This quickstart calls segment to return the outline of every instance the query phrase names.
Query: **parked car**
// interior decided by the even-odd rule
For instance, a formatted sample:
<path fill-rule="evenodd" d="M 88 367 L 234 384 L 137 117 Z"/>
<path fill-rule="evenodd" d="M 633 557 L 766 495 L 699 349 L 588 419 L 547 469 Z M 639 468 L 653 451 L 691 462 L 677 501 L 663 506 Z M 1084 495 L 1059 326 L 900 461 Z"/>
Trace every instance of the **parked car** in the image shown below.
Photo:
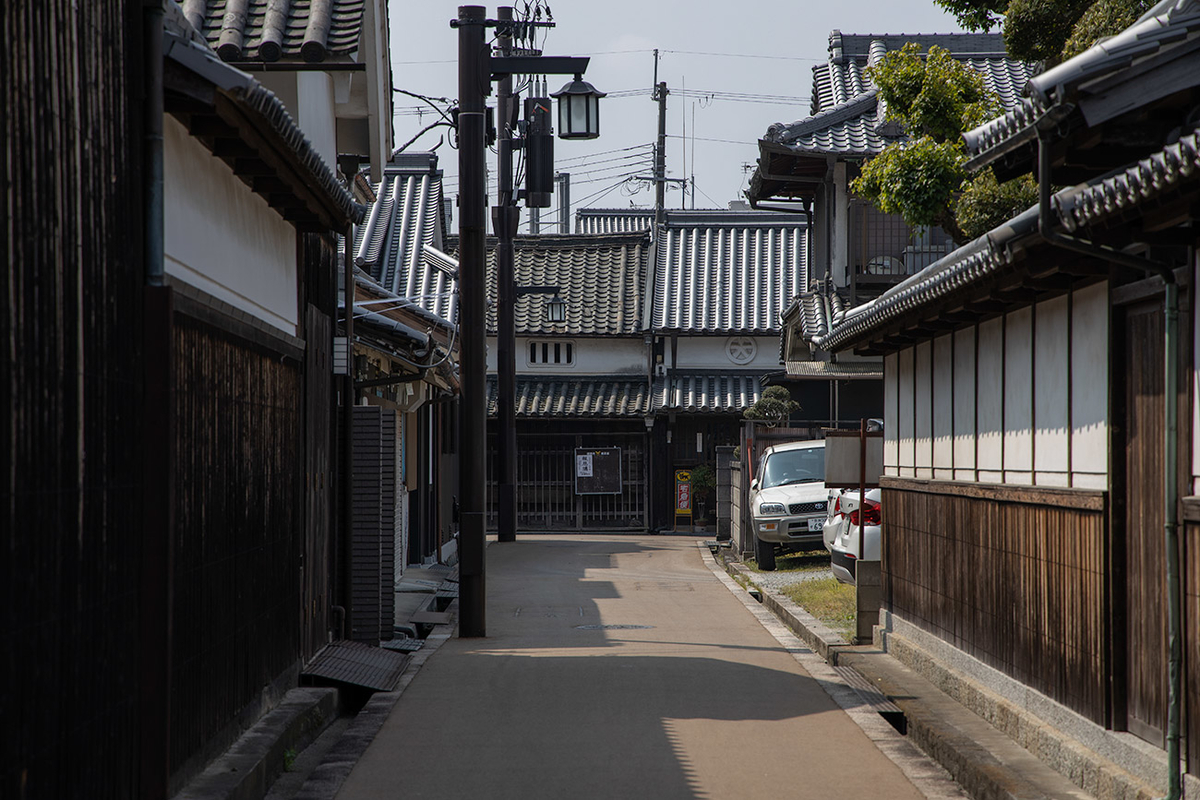
<path fill-rule="evenodd" d="M 750 486 L 750 509 L 755 541 L 755 554 L 760 570 L 774 570 L 776 555 L 819 547 L 823 540 L 823 525 L 826 519 L 825 444 L 822 439 L 773 445 L 764 452 Z"/>
<path fill-rule="evenodd" d="M 834 575 L 841 583 L 856 584 L 856 568 L 859 560 L 881 560 L 881 490 L 876 488 L 865 491 L 866 499 L 860 509 L 860 494 L 858 490 L 830 491 L 828 502 L 828 515 L 824 525 L 823 536 L 825 546 L 831 555 L 831 569 Z M 862 529 L 862 554 L 859 553 L 859 534 Z"/>

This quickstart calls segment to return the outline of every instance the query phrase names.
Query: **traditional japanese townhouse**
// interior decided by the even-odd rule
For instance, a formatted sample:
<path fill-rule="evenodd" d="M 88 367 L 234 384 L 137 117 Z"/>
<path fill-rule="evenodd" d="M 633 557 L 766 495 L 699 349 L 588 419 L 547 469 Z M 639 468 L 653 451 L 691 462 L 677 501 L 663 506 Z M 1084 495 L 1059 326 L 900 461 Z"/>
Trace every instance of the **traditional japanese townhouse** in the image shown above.
<path fill-rule="evenodd" d="M 221 61 L 174 5 L 168 7 L 163 63 L 163 292 L 148 312 L 163 334 L 152 338 L 168 381 L 150 424 L 170 500 L 162 521 L 173 544 L 167 560 L 170 642 L 169 762 L 171 787 L 178 789 L 299 682 L 301 671 L 347 627 L 336 608 L 355 608 L 352 586 L 342 569 L 347 534 L 334 523 L 342 504 L 336 489 L 346 473 L 338 466 L 333 341 L 337 310 L 338 237 L 365 214 L 277 96 L 249 75 Z"/>
<path fill-rule="evenodd" d="M 1036 173 L 1043 192 L 1041 203 L 917 273 L 868 304 L 850 310 L 815 342 L 822 348 L 885 357 L 883 624 L 888 649 L 904 660 L 930 665 L 944 686 L 976 678 L 997 694 L 980 709 L 1091 792 L 1113 797 L 1175 789 L 1185 769 L 1190 797 L 1200 768 L 1200 461 L 1194 297 L 1200 167 L 1200 3 L 1167 0 L 1125 32 L 1028 81 L 1029 100 L 966 137 L 975 168 L 990 165 L 1002 176 Z M 1056 725 L 1082 744 L 1083 763 L 1069 766 L 1025 734 L 1043 724 Z"/>
<path fill-rule="evenodd" d="M 515 248 L 515 278 L 518 287 L 544 287 L 537 293 L 518 293 L 515 311 L 516 348 L 517 520 L 518 529 L 584 530 L 649 529 L 650 478 L 655 461 L 648 425 L 652 425 L 655 387 L 641 323 L 642 297 L 648 270 L 649 237 L 646 232 L 518 237 Z M 574 452 L 578 448 L 606 450 L 619 459 L 619 483 L 609 487 L 614 493 L 586 494 L 576 489 Z M 489 309 L 489 476 L 495 476 L 496 430 L 496 316 L 494 307 Z M 489 286 L 496 287 L 494 261 L 489 253 Z M 495 524 L 495 486 L 489 500 L 490 520 Z"/>
<path fill-rule="evenodd" d="M 394 479 L 401 490 L 389 501 L 386 486 L 360 497 L 379 505 L 387 526 L 395 533 L 395 578 L 406 564 L 427 564 L 448 558 L 455 531 L 453 500 L 457 494 L 457 287 L 455 271 L 441 251 L 445 235 L 441 169 L 434 153 L 397 154 L 385 167 L 375 190 L 376 199 L 355 235 L 353 255 L 356 286 L 354 314 L 354 371 L 358 391 L 356 435 L 363 437 L 364 446 L 394 454 Z"/>
<path fill-rule="evenodd" d="M 654 451 L 664 454 L 652 470 L 652 485 L 663 492 L 652 501 L 654 528 L 671 525 L 673 474 L 675 470 L 715 464 L 715 447 L 738 445 L 743 412 L 760 398 L 764 374 L 780 371 L 779 344 L 782 310 L 807 282 L 807 221 L 804 216 L 740 210 L 666 210 L 662 228 L 653 231 L 651 268 L 641 289 L 640 325 L 648 372 L 656 381 L 652 435 Z M 584 210 L 580 211 L 576 225 L 582 230 L 617 230 L 654 223 L 644 210 Z"/>
<path fill-rule="evenodd" d="M 1006 110 L 1013 107 L 1032 68 L 1007 57 L 1001 34 L 844 34 L 836 29 L 830 34 L 827 60 L 813 66 L 811 116 L 797 122 L 772 124 L 758 144 L 760 155 L 746 195 L 753 207 L 808 213 L 812 227 L 810 279 L 796 296 L 787 298 L 782 344 L 786 370 L 771 380 L 790 387 L 794 397 L 810 410 L 809 417 L 835 425 L 881 414 L 881 366 L 878 359 L 863 359 L 850 352 L 833 356 L 812 344 L 845 307 L 862 303 L 911 276 L 953 249 L 953 244 L 940 228 L 913 230 L 897 216 L 885 214 L 853 195 L 849 188 L 863 161 L 879 153 L 887 144 L 904 140 L 902 127 L 886 119 L 886 109 L 865 70 L 889 53 L 915 41 L 924 51 L 935 45 L 950 51 L 956 59 L 976 69 Z"/>
<path fill-rule="evenodd" d="M 338 166 L 348 178 L 358 172 L 360 162 L 369 165 L 372 183 L 378 181 L 392 149 L 392 100 L 387 8 L 384 0 L 312 0 L 308 2 L 275 2 L 271 0 L 182 0 L 183 13 L 224 61 L 253 74 L 281 100 L 326 163 Z"/>

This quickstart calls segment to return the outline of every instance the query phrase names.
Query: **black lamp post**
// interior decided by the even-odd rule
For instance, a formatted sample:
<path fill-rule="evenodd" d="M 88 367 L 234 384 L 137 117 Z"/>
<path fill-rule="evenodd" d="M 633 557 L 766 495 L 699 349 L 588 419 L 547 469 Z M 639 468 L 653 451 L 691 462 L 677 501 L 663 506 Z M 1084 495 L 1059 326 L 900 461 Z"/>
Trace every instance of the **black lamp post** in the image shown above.
<path fill-rule="evenodd" d="M 459 470 L 460 512 L 460 637 L 486 636 L 485 612 L 486 456 L 486 266 L 485 97 L 491 92 L 491 82 L 517 75 L 574 74 L 578 79 L 587 69 L 589 58 L 491 55 L 486 45 L 485 28 L 500 28 L 498 38 L 511 38 L 512 8 L 502 8 L 499 20 L 488 20 L 483 6 L 460 6 L 451 26 L 459 31 L 459 91 L 460 255 L 460 370 L 461 382 L 460 427 L 462 447 Z M 498 309 L 498 414 L 500 418 L 499 487 L 499 537 L 502 542 L 515 540 L 515 335 L 512 309 L 517 293 L 513 278 L 513 246 L 518 216 L 512 184 L 511 163 L 512 131 L 511 94 L 506 91 L 500 114 L 498 132 L 501 160 L 499 202 L 493 213 L 497 237 L 498 304 L 509 307 Z M 592 119 L 595 133 L 573 138 L 594 138 L 598 133 L 598 93 L 588 86 L 594 96 L 590 119 L 585 111 L 582 120 Z"/>

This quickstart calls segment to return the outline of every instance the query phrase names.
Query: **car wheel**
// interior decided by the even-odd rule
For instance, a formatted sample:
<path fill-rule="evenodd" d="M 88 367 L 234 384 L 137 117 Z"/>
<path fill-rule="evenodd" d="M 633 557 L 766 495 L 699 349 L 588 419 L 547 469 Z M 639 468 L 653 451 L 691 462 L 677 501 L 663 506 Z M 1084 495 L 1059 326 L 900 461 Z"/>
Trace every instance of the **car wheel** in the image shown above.
<path fill-rule="evenodd" d="M 767 571 L 773 571 L 775 568 L 775 547 L 773 543 L 764 541 L 756 536 L 755 543 L 755 555 L 759 570 Z"/>

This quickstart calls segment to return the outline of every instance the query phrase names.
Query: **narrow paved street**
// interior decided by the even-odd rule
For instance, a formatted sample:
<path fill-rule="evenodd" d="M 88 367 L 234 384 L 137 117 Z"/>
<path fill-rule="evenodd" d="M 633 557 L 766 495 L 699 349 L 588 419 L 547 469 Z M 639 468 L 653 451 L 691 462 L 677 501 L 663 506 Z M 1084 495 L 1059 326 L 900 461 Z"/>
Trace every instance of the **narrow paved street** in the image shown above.
<path fill-rule="evenodd" d="M 339 798 L 412 797 L 732 798 L 775 797 L 913 798 L 949 792 L 938 780 L 923 782 L 924 794 L 894 764 L 710 568 L 693 538 L 628 536 L 526 536 L 516 543 L 488 548 L 488 638 L 448 641 L 422 668 L 343 787 Z"/>

